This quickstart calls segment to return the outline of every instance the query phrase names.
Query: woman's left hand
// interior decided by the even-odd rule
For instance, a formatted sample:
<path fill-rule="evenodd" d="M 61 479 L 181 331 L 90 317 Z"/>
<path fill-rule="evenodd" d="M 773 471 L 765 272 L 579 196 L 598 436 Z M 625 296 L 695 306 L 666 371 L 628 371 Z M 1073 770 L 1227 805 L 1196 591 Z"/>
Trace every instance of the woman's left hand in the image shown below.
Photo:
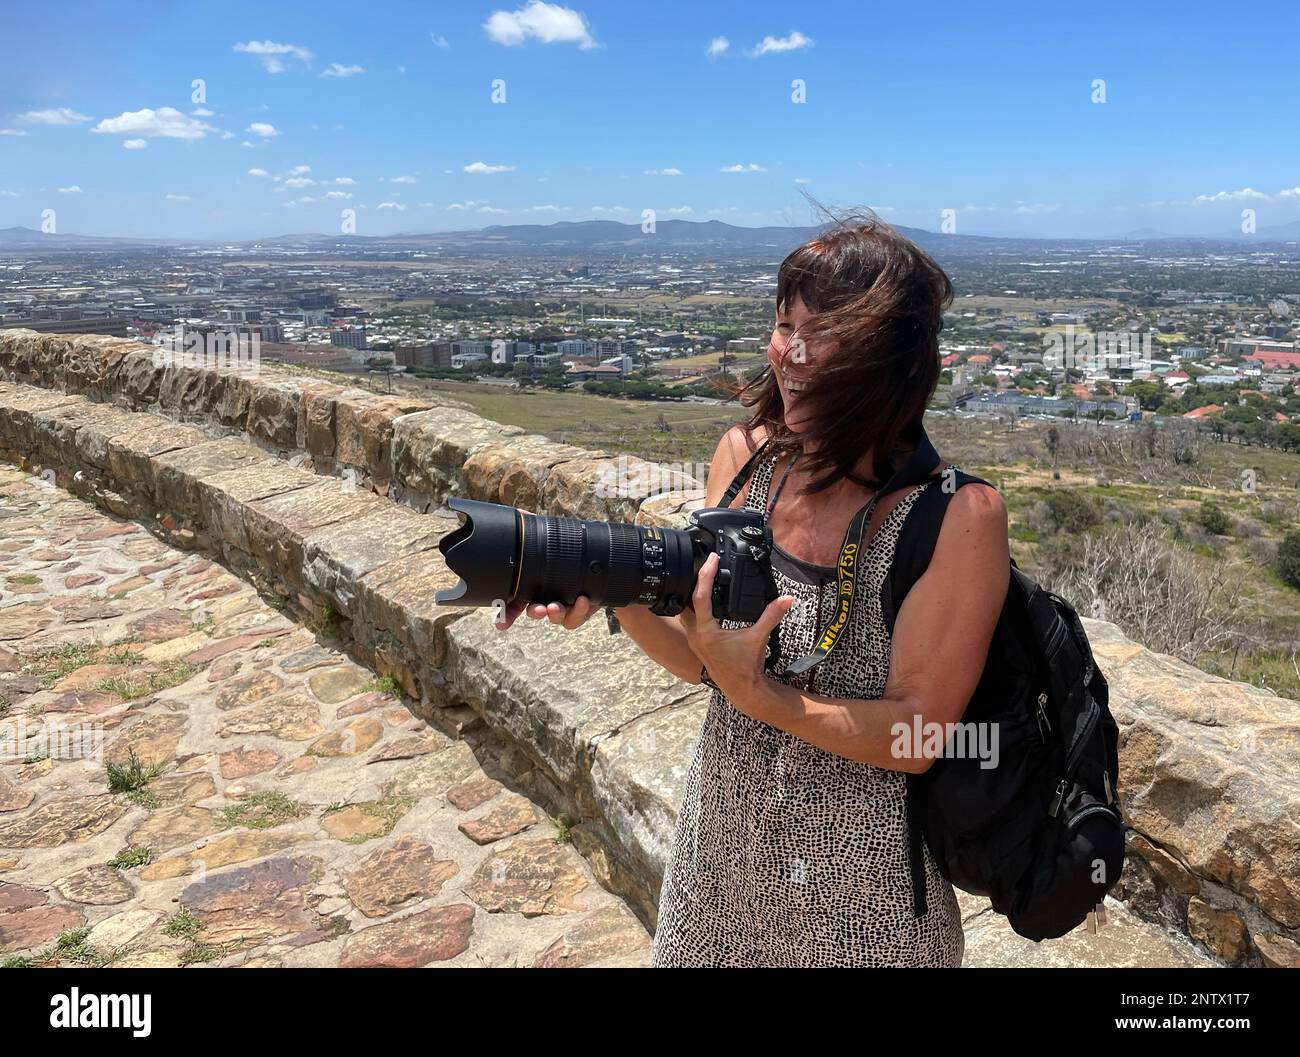
<path fill-rule="evenodd" d="M 712 613 L 712 592 L 719 561 L 717 552 L 710 555 L 699 571 L 691 607 L 679 614 L 678 619 L 686 633 L 688 644 L 701 661 L 711 678 L 728 698 L 734 702 L 744 699 L 751 689 L 766 677 L 764 670 L 765 649 L 770 634 L 797 599 L 784 594 L 768 604 L 753 626 L 724 630 Z"/>

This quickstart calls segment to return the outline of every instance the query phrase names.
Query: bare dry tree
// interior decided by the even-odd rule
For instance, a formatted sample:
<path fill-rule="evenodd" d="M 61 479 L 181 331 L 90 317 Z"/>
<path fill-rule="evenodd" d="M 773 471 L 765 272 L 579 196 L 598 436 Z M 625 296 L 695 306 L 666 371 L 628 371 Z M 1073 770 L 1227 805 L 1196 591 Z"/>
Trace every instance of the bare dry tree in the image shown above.
<path fill-rule="evenodd" d="M 1067 422 L 1057 427 L 1057 438 L 1054 444 L 1049 436 L 1044 441 L 1053 466 L 1061 463 L 1087 468 L 1104 465 L 1125 471 L 1144 483 L 1170 483 L 1176 481 L 1209 484 L 1210 470 L 1202 464 L 1202 435 L 1191 427 L 1169 424 L 1162 429 L 1148 423 L 1135 429 L 1104 428 L 1077 422 Z"/>
<path fill-rule="evenodd" d="M 1141 525 L 1128 521 L 1103 533 L 1071 536 L 1060 545 L 1040 552 L 1042 583 L 1073 604 L 1082 615 L 1099 617 L 1117 624 L 1131 637 L 1155 651 L 1174 654 L 1192 663 L 1204 653 L 1224 648 L 1242 636 L 1242 604 L 1245 581 L 1241 565 L 1221 556 L 1205 568 L 1189 560 L 1189 555 L 1173 541 L 1170 529 L 1152 522 Z"/>

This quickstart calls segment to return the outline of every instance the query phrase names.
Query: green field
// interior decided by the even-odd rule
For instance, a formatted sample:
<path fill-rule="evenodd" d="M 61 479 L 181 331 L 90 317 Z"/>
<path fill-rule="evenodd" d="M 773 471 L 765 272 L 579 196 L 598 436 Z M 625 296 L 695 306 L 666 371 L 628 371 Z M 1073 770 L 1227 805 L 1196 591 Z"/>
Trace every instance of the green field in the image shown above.
<path fill-rule="evenodd" d="M 484 384 L 433 381 L 427 384 L 432 390 L 469 406 L 475 413 L 492 420 L 544 434 L 559 442 L 637 455 L 656 462 L 708 461 L 725 431 L 746 415 L 738 404 L 712 405 L 693 402 L 621 400 L 579 392 L 538 389 L 516 389 Z"/>

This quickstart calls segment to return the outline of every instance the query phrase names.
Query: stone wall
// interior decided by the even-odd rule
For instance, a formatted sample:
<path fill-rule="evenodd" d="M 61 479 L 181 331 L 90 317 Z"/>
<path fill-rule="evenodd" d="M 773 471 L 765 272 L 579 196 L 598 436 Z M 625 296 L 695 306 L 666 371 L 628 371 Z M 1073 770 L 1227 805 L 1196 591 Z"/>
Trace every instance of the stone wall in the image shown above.
<path fill-rule="evenodd" d="M 0 343 L 0 456 L 28 468 L 52 471 L 59 482 L 120 516 L 139 519 L 171 544 L 204 550 L 348 646 L 361 662 L 398 680 L 420 715 L 444 730 L 482 724 L 502 762 L 529 793 L 576 821 L 572 838 L 605 880 L 651 921 L 685 775 L 708 697 L 649 661 L 626 636 L 610 637 L 600 620 L 569 633 L 544 622 L 523 621 L 504 635 L 491 625 L 489 610 L 434 605 L 434 592 L 455 583 L 435 544 L 457 522 L 441 505 L 453 494 L 522 506 L 534 511 L 680 527 L 705 496 L 697 483 L 641 462 L 559 444 L 467 412 L 266 371 L 257 376 L 155 363 L 153 348 L 120 339 L 5 331 Z M 1112 625 L 1085 619 L 1121 729 L 1120 794 L 1133 830 L 1129 863 L 1117 892 L 1136 913 L 1186 934 L 1226 965 L 1300 965 L 1300 704 L 1208 674 L 1131 642 Z M 615 472 L 633 488 L 603 488 Z"/>

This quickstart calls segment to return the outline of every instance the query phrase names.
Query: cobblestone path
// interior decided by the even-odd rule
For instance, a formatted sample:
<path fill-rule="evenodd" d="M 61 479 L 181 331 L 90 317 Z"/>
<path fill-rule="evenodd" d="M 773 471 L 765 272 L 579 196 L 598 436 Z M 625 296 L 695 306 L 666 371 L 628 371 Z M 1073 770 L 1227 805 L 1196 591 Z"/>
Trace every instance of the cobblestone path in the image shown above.
<path fill-rule="evenodd" d="M 621 900 L 600 887 L 556 820 L 497 780 L 491 762 L 477 758 L 472 728 L 459 739 L 430 729 L 367 671 L 265 602 L 251 587 L 205 557 L 167 547 L 137 524 L 104 514 L 42 479 L 5 467 L 0 470 L 0 961 L 21 965 L 474 966 L 648 965 L 650 936 Z"/>

